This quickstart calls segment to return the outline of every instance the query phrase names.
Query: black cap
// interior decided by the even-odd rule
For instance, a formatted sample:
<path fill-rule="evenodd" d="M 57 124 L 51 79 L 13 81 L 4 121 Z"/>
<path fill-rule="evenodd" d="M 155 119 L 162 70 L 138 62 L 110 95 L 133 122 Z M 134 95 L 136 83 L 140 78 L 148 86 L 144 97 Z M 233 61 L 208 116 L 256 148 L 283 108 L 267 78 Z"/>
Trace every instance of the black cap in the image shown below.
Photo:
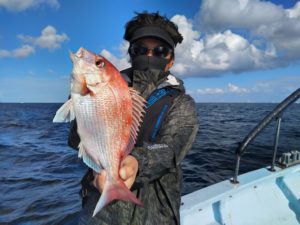
<path fill-rule="evenodd" d="M 130 37 L 130 42 L 133 42 L 137 40 L 138 39 L 146 37 L 151 37 L 158 38 L 164 41 L 168 44 L 169 44 L 173 49 L 175 45 L 173 40 L 170 35 L 166 31 L 159 27 L 155 26 L 145 26 L 140 28 L 139 28 L 136 30 L 134 32 L 131 38 Z"/>

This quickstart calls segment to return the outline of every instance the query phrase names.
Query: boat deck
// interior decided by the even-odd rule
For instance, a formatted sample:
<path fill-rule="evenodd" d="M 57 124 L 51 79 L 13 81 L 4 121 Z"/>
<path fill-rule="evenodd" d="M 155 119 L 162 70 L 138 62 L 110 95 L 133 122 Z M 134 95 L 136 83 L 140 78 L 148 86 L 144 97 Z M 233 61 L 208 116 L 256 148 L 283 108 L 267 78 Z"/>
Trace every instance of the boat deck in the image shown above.
<path fill-rule="evenodd" d="M 278 225 L 295 225 L 300 224 L 300 164 L 284 169 L 275 166 L 276 172 L 272 172 L 266 168 L 253 171 L 239 176 L 238 178 L 239 184 L 234 184 L 227 180 L 189 194 L 182 197 L 181 216 L 181 224 L 186 225 Z"/>

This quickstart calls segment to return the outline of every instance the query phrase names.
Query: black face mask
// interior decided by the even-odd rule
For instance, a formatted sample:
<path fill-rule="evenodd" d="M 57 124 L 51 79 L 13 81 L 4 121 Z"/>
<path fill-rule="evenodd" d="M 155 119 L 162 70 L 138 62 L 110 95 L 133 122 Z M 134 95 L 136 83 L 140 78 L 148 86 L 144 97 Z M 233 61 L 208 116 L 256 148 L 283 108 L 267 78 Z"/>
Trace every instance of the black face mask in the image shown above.
<path fill-rule="evenodd" d="M 166 66 L 169 62 L 169 60 L 167 59 L 155 56 L 152 56 L 140 55 L 132 58 L 132 69 L 135 70 L 141 70 L 143 71 L 153 69 L 164 71 Z"/>

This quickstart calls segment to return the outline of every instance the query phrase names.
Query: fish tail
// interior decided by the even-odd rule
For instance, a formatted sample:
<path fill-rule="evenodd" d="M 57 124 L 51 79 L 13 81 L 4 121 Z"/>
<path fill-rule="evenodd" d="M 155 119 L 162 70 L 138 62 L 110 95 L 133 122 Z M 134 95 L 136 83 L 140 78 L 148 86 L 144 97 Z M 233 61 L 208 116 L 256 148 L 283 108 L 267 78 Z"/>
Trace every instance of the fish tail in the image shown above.
<path fill-rule="evenodd" d="M 104 207 L 110 203 L 112 201 L 118 199 L 125 201 L 130 201 L 138 205 L 143 206 L 143 204 L 127 187 L 124 183 L 124 182 L 120 180 L 118 181 L 112 182 L 106 181 L 105 185 L 100 198 L 98 201 L 93 213 L 93 217 Z"/>

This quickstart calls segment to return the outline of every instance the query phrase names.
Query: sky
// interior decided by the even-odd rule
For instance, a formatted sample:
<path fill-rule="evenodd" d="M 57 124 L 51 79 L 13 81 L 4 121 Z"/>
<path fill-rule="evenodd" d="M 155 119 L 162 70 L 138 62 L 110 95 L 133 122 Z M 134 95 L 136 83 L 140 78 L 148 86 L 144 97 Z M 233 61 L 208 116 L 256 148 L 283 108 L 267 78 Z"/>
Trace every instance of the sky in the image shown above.
<path fill-rule="evenodd" d="M 51 0 L 0 0 L 0 102 L 64 102 L 68 97 L 70 90 L 70 73 L 72 69 L 72 65 L 69 55 L 70 51 L 75 52 L 80 46 L 107 57 L 119 70 L 129 67 L 127 50 L 128 44 L 123 38 L 125 24 L 138 12 L 146 11 L 153 12 L 159 11 L 161 15 L 168 17 L 177 25 L 185 40 L 175 48 L 175 63 L 170 72 L 184 81 L 186 91 L 198 102 L 279 102 L 300 86 L 300 1 L 292 0 L 272 0 L 268 1 L 256 0 L 147 0 L 113 0 L 107 1 L 99 0 L 73 1 Z"/>

